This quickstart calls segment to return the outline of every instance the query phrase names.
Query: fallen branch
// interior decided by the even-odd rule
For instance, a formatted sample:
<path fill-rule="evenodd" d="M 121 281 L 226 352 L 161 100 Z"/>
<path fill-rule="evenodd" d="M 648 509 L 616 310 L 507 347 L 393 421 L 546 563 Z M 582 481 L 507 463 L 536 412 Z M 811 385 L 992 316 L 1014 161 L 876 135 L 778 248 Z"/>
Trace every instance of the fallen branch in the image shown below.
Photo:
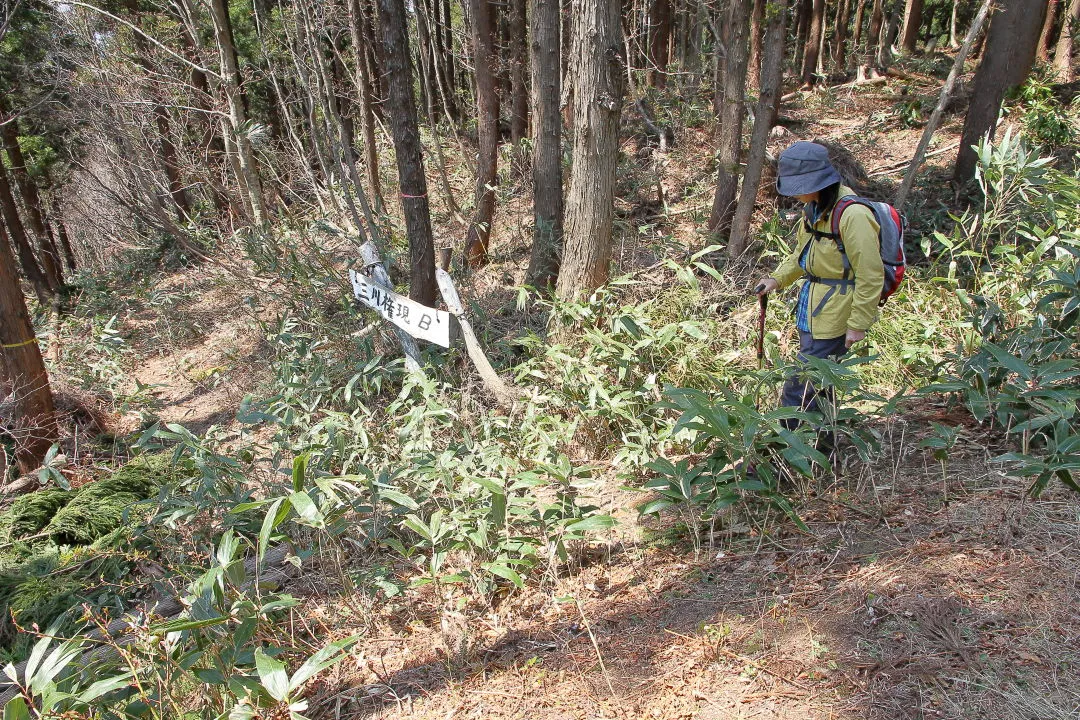
<path fill-rule="evenodd" d="M 898 163 L 876 169 L 867 174 L 868 177 L 872 177 L 891 174 L 902 169 L 911 161 L 905 160 Z M 957 141 L 925 155 L 924 160 L 956 149 L 961 144 Z"/>
<path fill-rule="evenodd" d="M 522 396 L 521 391 L 508 385 L 496 372 L 485 355 L 467 317 L 460 299 L 449 273 L 441 268 L 436 268 L 436 277 L 440 292 L 448 309 L 458 320 L 468 355 L 476 367 L 484 384 L 502 406 L 509 407 Z"/>

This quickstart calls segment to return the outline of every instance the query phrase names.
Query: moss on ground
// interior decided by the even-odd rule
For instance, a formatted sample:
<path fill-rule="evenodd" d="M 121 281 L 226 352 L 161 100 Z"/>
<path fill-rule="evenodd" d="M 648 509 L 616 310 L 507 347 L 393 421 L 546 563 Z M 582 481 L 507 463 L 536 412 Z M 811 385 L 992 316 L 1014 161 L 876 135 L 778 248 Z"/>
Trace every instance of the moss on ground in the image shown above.
<path fill-rule="evenodd" d="M 132 551 L 130 509 L 156 492 L 157 487 L 176 481 L 177 474 L 167 455 L 139 457 L 103 479 L 73 491 L 46 489 L 17 498 L 0 517 L 0 647 L 7 660 L 23 658 L 28 648 L 28 638 L 14 626 L 28 627 L 34 624 L 43 629 L 66 614 L 65 628 L 71 629 L 82 614 L 82 605 L 124 604 L 123 580 L 135 565 L 135 555 Z"/>
<path fill-rule="evenodd" d="M 8 511 L 0 515 L 0 542 L 11 543 L 39 533 L 50 523 L 56 513 L 69 502 L 76 493 L 58 489 L 47 489 L 19 497 L 13 502 Z"/>

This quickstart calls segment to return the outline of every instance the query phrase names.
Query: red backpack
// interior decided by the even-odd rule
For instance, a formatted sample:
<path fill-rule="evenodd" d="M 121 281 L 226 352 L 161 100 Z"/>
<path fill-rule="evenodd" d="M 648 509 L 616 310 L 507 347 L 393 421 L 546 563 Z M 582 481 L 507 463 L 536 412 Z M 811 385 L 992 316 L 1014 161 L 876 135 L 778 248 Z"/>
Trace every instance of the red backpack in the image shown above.
<path fill-rule="evenodd" d="M 814 230 L 813 235 L 827 237 L 834 240 L 843 257 L 844 276 L 848 278 L 851 268 L 840 233 L 840 223 L 843 210 L 854 204 L 864 205 L 872 211 L 879 226 L 879 246 L 884 269 L 884 280 L 879 305 L 884 305 L 888 298 L 897 290 L 903 279 L 906 268 L 906 259 L 903 236 L 907 226 L 906 218 L 888 203 L 875 201 L 854 195 L 849 195 L 836 200 L 831 217 L 831 233 L 824 233 Z"/>

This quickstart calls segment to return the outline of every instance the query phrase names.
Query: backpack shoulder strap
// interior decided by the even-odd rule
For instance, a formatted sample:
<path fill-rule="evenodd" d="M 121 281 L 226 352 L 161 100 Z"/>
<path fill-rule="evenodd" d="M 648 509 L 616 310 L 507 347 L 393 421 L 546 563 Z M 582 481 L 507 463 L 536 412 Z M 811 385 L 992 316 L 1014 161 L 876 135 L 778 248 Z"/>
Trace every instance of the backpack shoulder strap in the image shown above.
<path fill-rule="evenodd" d="M 850 195 L 838 199 L 833 208 L 831 216 L 831 234 L 838 239 L 840 238 L 840 226 L 841 216 L 844 210 L 853 204 L 861 203 L 865 205 L 865 201 L 855 195 Z"/>
<path fill-rule="evenodd" d="M 838 199 L 834 205 L 831 215 L 831 233 L 828 235 L 833 238 L 836 244 L 838 250 L 841 254 L 843 265 L 843 276 L 846 280 L 851 272 L 851 266 L 846 252 L 846 248 L 841 235 L 840 228 L 841 216 L 844 211 L 853 204 L 863 202 L 858 196 L 850 195 Z"/>

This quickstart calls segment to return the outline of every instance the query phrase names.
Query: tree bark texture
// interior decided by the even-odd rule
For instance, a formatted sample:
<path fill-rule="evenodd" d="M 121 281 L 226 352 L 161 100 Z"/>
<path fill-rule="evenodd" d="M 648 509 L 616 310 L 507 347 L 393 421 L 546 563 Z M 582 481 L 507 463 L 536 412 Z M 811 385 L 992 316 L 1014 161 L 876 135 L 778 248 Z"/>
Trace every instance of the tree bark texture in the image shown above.
<path fill-rule="evenodd" d="M 32 472 L 41 465 L 49 449 L 58 437 L 53 399 L 47 373 L 30 318 L 18 281 L 12 249 L 2 224 L 0 227 L 0 353 L 3 357 L 2 368 L 6 377 L 0 378 L 0 392 L 11 393 L 13 410 L 12 426 L 3 428 L 15 439 L 17 463 L 24 474 Z"/>
<path fill-rule="evenodd" d="M 1061 28 L 1055 48 L 1053 66 L 1056 77 L 1059 82 L 1068 83 L 1074 79 L 1074 70 L 1072 64 L 1072 56 L 1074 47 L 1073 34 L 1080 31 L 1080 0 L 1069 0 L 1068 10 L 1062 19 Z"/>
<path fill-rule="evenodd" d="M 378 212 L 382 212 L 383 202 L 379 166 L 374 107 L 375 101 L 372 80 L 369 74 L 368 52 L 363 27 L 367 21 L 362 12 L 360 0 L 348 0 L 350 33 L 353 47 L 355 70 L 355 82 L 360 102 L 361 122 L 364 141 L 364 157 L 369 190 Z"/>
<path fill-rule="evenodd" d="M 821 43 L 823 35 L 823 28 L 825 0 L 812 0 L 809 21 L 808 35 L 806 40 L 800 76 L 804 86 L 811 86 L 815 83 Z"/>
<path fill-rule="evenodd" d="M 247 113 L 241 92 L 241 79 L 229 15 L 228 0 L 210 0 L 210 6 L 216 40 L 219 52 L 223 91 L 228 105 L 229 128 L 232 133 L 238 171 L 238 179 L 245 194 L 253 222 L 260 227 L 268 225 L 260 178 L 253 150 L 247 132 Z"/>
<path fill-rule="evenodd" d="M 795 45 L 795 58 L 794 67 L 800 70 L 800 78 L 806 52 L 806 47 L 810 30 L 810 19 L 813 12 L 813 0 L 796 0 Z"/>
<path fill-rule="evenodd" d="M 528 72 L 527 59 L 526 0 L 510 0 L 508 27 L 511 42 L 510 49 L 511 110 L 510 117 L 511 140 L 515 149 L 515 153 L 519 152 L 523 141 L 528 136 L 529 116 L 529 95 L 527 77 Z"/>
<path fill-rule="evenodd" d="M 40 303 L 44 306 L 55 293 L 41 269 L 25 231 L 3 161 L 0 158 L 0 212 L 18 254 L 23 273 L 32 286 Z"/>
<path fill-rule="evenodd" d="M 753 10 L 751 15 L 750 38 L 750 51 L 748 65 L 747 88 L 756 92 L 760 87 L 761 78 L 762 46 L 762 37 L 765 11 L 767 0 L 753 0 Z"/>
<path fill-rule="evenodd" d="M 1059 0 L 1048 0 L 1046 13 L 1036 53 L 1036 59 L 1040 62 L 1046 63 L 1050 57 L 1050 51 L 1053 44 L 1053 32 L 1058 17 L 1060 6 Z M 956 5 L 954 3 L 954 14 Z"/>
<path fill-rule="evenodd" d="M 560 105 L 561 93 L 561 28 L 559 0 L 532 0 L 532 102 L 534 122 L 533 177 L 534 199 L 534 232 L 529 265 L 526 276 L 528 284 L 538 288 L 553 287 L 558 274 L 563 228 L 562 158 Z"/>
<path fill-rule="evenodd" d="M 861 45 L 863 37 L 863 30 L 865 7 L 866 0 L 857 0 L 855 15 L 853 23 L 853 29 L 851 41 L 851 53 L 849 57 L 854 58 L 857 64 L 859 62 Z"/>
<path fill-rule="evenodd" d="M 846 63 L 846 52 L 847 32 L 850 16 L 850 0 L 840 0 L 837 5 L 837 12 L 834 25 L 833 52 L 833 66 L 838 71 L 842 71 Z"/>
<path fill-rule="evenodd" d="M 723 81 L 723 97 L 719 122 L 718 179 L 708 228 L 721 236 L 730 229 L 731 218 L 734 213 L 739 177 L 739 158 L 742 134 L 748 53 L 748 23 L 751 0 L 733 0 L 729 7 L 727 61 L 725 65 Z"/>
<path fill-rule="evenodd" d="M 901 37 L 901 48 L 904 53 L 914 53 L 922 24 L 923 8 L 924 0 L 907 0 L 905 8 L 903 29 Z"/>
<path fill-rule="evenodd" d="M 878 48 L 884 21 L 883 0 L 873 0 L 869 27 L 864 39 L 863 50 L 859 71 L 860 79 L 868 69 L 874 75 L 879 55 Z"/>
<path fill-rule="evenodd" d="M 1001 0 L 992 18 L 986 36 L 983 58 L 975 74 L 971 100 L 963 128 L 958 156 L 954 168 L 953 182 L 963 186 L 973 178 L 977 157 L 974 148 L 984 137 L 993 138 L 1002 99 L 1009 88 L 1008 79 L 1017 75 L 1015 65 L 1033 56 L 1042 19 L 1041 11 L 1045 8 L 1045 0 Z M 1036 32 L 1025 32 L 1024 23 L 1031 24 L 1037 23 Z M 1020 46 L 1027 41 L 1028 47 Z"/>
<path fill-rule="evenodd" d="M 1037 47 L 1047 7 L 1045 0 L 1027 2 L 1023 12 L 1017 15 L 1014 26 L 1016 55 L 1008 67 L 1005 82 L 1007 90 L 1021 85 L 1026 82 L 1034 65 Z"/>
<path fill-rule="evenodd" d="M 609 271 L 614 209 L 614 194 L 619 142 L 619 125 L 625 90 L 625 70 L 622 66 L 623 45 L 621 35 L 619 0 L 572 0 L 573 34 L 570 57 L 570 77 L 575 89 L 572 130 L 572 168 L 566 206 L 566 245 L 556 290 L 557 297 L 568 301 L 583 296 L 606 282 Z"/>
<path fill-rule="evenodd" d="M 52 201 L 52 217 L 54 221 L 55 229 L 55 234 L 58 238 L 62 247 L 69 272 L 75 272 L 78 267 L 76 256 L 70 238 L 57 198 L 54 197 Z"/>
<path fill-rule="evenodd" d="M 404 0 L 379 0 L 379 19 L 385 44 L 386 70 L 388 74 L 389 95 L 387 99 L 395 148 L 400 187 L 410 251 L 410 298 L 430 307 L 434 305 L 436 297 L 434 242 L 431 228 L 427 185 L 421 148 L 409 61 L 410 56 Z"/>
<path fill-rule="evenodd" d="M 649 60 L 648 85 L 663 89 L 666 85 L 666 75 L 671 28 L 671 17 L 672 13 L 671 0 L 649 0 Z"/>
<path fill-rule="evenodd" d="M 8 166 L 15 181 L 22 198 L 26 221 L 31 231 L 37 238 L 43 272 L 50 287 L 57 294 L 65 291 L 60 253 L 45 218 L 37 186 L 29 174 L 18 141 L 18 131 L 17 118 L 11 117 L 0 128 L 0 135 L 9 160 Z M 0 108 L 1 116 L 6 115 L 6 108 Z"/>
<path fill-rule="evenodd" d="M 761 85 L 741 191 L 729 234 L 728 251 L 733 258 L 746 251 L 751 220 L 763 171 L 767 144 L 773 116 L 781 88 L 788 0 L 771 0 L 764 39 L 764 59 L 761 72 Z"/>
<path fill-rule="evenodd" d="M 496 82 L 496 71 L 498 67 L 498 53 L 495 41 L 497 26 L 495 0 L 470 0 L 472 20 L 472 34 L 477 102 L 478 146 L 474 217 L 468 231 L 465 250 L 465 262 L 473 268 L 486 263 L 495 207 L 495 190 L 497 175 L 499 100 Z"/>

